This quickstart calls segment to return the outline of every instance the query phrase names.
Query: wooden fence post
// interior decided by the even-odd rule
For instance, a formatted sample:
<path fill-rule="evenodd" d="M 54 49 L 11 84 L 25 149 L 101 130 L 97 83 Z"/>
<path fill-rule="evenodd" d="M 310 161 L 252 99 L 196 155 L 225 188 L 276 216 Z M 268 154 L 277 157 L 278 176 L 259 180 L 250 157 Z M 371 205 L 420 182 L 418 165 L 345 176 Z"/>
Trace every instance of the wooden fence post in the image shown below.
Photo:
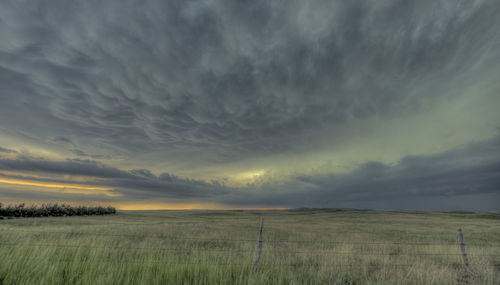
<path fill-rule="evenodd" d="M 460 248 L 463 261 L 464 265 L 468 267 L 469 263 L 466 252 L 465 247 L 463 235 L 462 229 L 460 228 L 457 229 L 458 240 L 458 244 Z"/>
<path fill-rule="evenodd" d="M 264 221 L 264 219 L 262 216 L 261 220 L 259 233 L 257 241 L 253 259 L 252 268 L 255 269 L 255 268 L 259 262 L 262 250 L 262 237 Z"/>

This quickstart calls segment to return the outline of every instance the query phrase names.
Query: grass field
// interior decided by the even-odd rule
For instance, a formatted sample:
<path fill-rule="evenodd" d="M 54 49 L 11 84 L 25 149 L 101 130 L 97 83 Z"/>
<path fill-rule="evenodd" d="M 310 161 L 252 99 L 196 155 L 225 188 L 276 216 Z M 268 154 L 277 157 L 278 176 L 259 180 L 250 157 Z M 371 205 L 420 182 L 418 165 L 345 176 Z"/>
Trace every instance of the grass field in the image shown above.
<path fill-rule="evenodd" d="M 179 211 L 120 212 L 112 216 L 61 217 L 0 220 L 0 284 L 458 284 L 500 284 L 500 214 L 436 213 L 407 213 L 367 211 L 297 210 L 292 211 Z M 264 217 L 263 250 L 259 265 L 252 271 L 251 264 L 260 222 L 260 217 Z M 470 263 L 469 269 L 464 269 L 457 243 L 456 229 L 462 227 Z"/>

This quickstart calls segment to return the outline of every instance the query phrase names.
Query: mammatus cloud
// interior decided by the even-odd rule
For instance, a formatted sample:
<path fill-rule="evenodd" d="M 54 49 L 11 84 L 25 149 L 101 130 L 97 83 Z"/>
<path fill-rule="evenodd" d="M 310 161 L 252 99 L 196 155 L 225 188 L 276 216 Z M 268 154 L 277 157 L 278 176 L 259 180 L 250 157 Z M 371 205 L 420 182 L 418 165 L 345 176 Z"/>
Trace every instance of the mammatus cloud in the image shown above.
<path fill-rule="evenodd" d="M 70 175 L 77 177 L 100 178 L 76 183 L 73 179 L 51 179 L 1 174 L 0 177 L 19 180 L 58 183 L 65 184 L 94 185 L 112 188 L 119 196 L 110 201 L 125 202 L 136 200 L 167 203 L 173 201 L 187 203 L 200 200 L 217 204 L 236 207 L 270 206 L 275 207 L 345 207 L 355 205 L 396 209 L 428 207 L 432 209 L 454 209 L 462 198 L 462 209 L 476 209 L 489 210 L 496 209 L 500 198 L 500 137 L 490 141 L 473 143 L 463 147 L 435 155 L 417 157 L 413 156 L 405 158 L 392 166 L 376 162 L 369 162 L 348 174 L 297 176 L 285 181 L 264 183 L 237 188 L 228 187 L 216 181 L 210 183 L 189 179 L 183 179 L 167 173 L 156 175 L 145 169 L 125 171 L 110 167 L 89 160 L 72 160 L 56 162 L 30 159 L 0 160 L 0 170 L 45 173 L 49 175 Z M 410 200 L 421 201 L 418 205 L 411 206 L 400 202 Z M 469 204 L 464 202 L 471 200 L 483 199 L 483 204 Z M 439 208 L 434 201 L 440 201 Z"/>
<path fill-rule="evenodd" d="M 495 0 L 321 1 L 256 1 L 152 0 L 137 7 L 136 1 L 5 0 L 0 2 L 0 146 L 0 178 L 10 183 L 1 185 L 0 198 L 22 197 L 23 189 L 12 190 L 13 181 L 28 180 L 38 187 L 72 185 L 74 199 L 96 195 L 77 187 L 84 185 L 100 187 L 110 196 L 101 199 L 198 201 L 243 206 L 353 206 L 394 208 L 404 199 L 452 199 L 457 206 L 465 195 L 488 196 L 490 201 L 497 201 L 498 165 L 493 156 L 498 157 L 499 98 L 500 84 L 500 2 Z M 254 174 L 276 172 L 276 179 L 246 185 Z M 314 171 L 326 161 L 331 161 L 333 166 Z M 464 148 L 455 148 L 472 140 L 481 141 Z"/>
<path fill-rule="evenodd" d="M 461 79 L 469 77 L 479 70 L 498 69 L 498 14 L 500 6 L 496 1 L 378 1 L 292 2 L 288 5 L 277 5 L 276 1 L 233 2 L 229 1 L 153 1 L 146 3 L 139 14 L 133 1 L 112 1 L 105 4 L 99 1 L 4 1 L 1 5 L 0 51 L 1 113 L 2 125 L 44 138 L 70 137 L 76 147 L 67 150 L 80 157 L 104 148 L 109 153 L 130 155 L 159 150 L 174 163 L 188 161 L 191 165 L 230 161 L 257 156 L 288 152 L 300 145 L 313 143 L 308 137 L 326 131 L 338 133 L 342 125 L 354 119 L 387 118 L 419 112 L 460 85 Z M 91 138 L 99 138 L 98 144 Z"/>

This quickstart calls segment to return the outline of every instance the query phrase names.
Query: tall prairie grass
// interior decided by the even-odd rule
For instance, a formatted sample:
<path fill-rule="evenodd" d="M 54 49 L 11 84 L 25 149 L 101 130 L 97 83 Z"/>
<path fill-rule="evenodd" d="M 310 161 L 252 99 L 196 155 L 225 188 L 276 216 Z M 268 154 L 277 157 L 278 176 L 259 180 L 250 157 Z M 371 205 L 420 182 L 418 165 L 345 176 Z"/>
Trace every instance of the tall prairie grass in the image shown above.
<path fill-rule="evenodd" d="M 299 211 L 173 211 L 123 212 L 110 216 L 70 217 L 4 220 L 0 221 L 0 284 L 396 284 L 500 284 L 500 215 L 475 213 L 401 213 L 396 212 L 303 210 Z M 258 266 L 252 270 L 251 264 L 260 222 L 260 217 L 264 217 L 263 252 Z M 464 268 L 456 241 L 456 230 L 462 227 L 470 263 L 469 268 Z"/>

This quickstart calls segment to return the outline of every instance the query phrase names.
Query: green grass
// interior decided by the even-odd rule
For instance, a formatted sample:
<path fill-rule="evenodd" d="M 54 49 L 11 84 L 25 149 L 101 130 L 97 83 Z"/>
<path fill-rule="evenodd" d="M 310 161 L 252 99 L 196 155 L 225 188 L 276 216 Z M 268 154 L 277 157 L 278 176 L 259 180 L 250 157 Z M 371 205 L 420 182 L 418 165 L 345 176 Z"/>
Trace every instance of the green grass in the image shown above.
<path fill-rule="evenodd" d="M 469 282 L 469 284 L 500 284 L 500 215 L 483 213 L 406 213 L 390 212 L 311 210 L 306 209 L 293 211 L 221 211 L 191 212 L 177 211 L 121 212 L 112 216 L 26 218 L 0 221 L 0 284 L 453 284 Z M 263 236 L 263 253 L 258 267 L 252 270 L 251 264 L 261 216 L 265 218 Z M 463 229 L 466 246 L 471 264 L 469 269 L 464 270 L 456 241 L 456 230 L 459 226 Z"/>

